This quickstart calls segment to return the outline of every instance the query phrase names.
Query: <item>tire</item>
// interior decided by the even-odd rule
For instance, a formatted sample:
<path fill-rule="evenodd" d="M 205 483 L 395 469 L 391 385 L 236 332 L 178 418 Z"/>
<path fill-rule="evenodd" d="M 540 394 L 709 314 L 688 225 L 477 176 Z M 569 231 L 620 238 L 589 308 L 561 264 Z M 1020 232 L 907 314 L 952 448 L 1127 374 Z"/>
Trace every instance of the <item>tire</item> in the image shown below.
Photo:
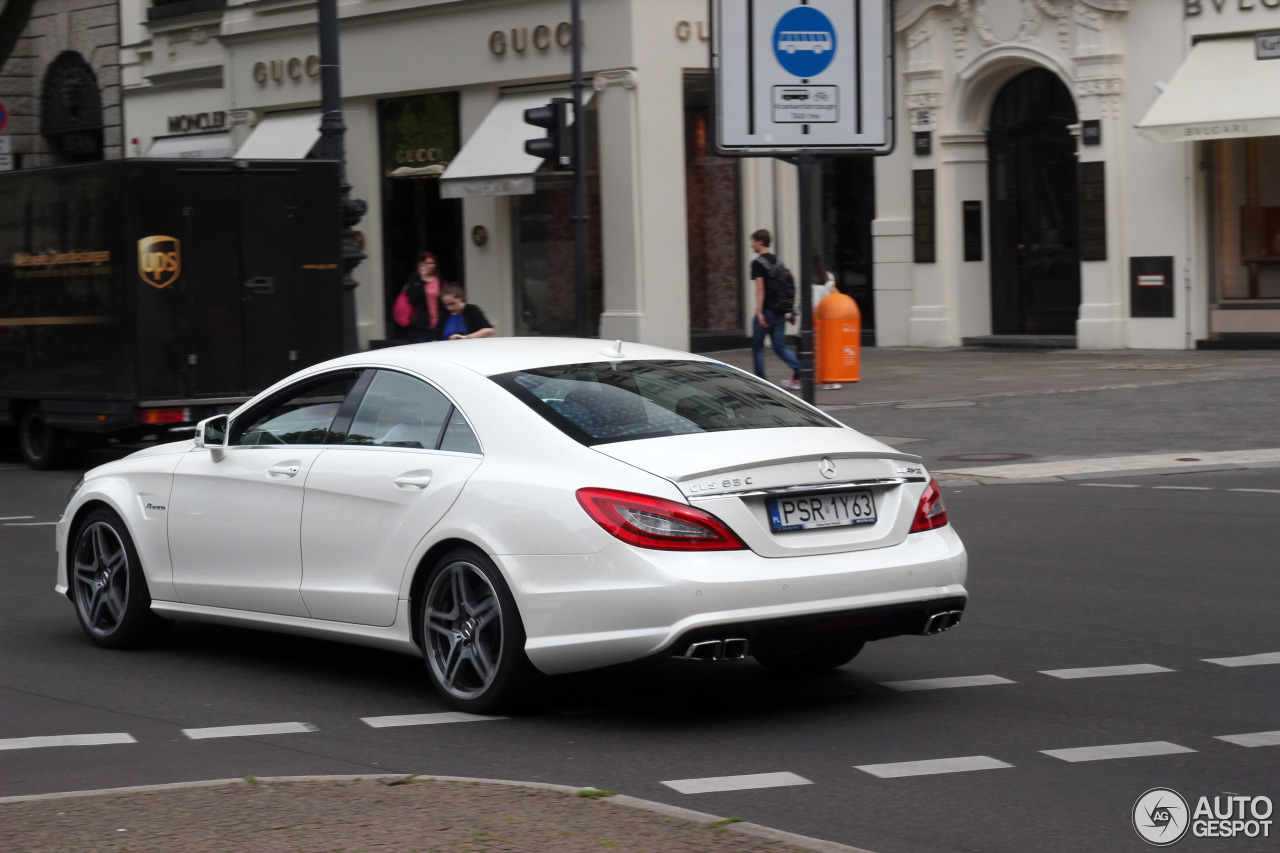
<path fill-rule="evenodd" d="M 20 450 L 23 458 L 29 467 L 39 470 L 50 470 L 60 466 L 65 456 L 65 443 L 62 433 L 47 424 L 38 404 L 30 404 L 23 410 L 19 420 L 18 434 Z"/>
<path fill-rule="evenodd" d="M 516 709 L 525 700 L 536 673 L 524 650 L 526 635 L 513 597 L 497 568 L 488 557 L 473 548 L 462 548 L 446 553 L 432 569 L 424 588 L 419 616 L 424 657 L 429 678 L 438 692 L 456 709 L 476 714 Z"/>
<path fill-rule="evenodd" d="M 173 624 L 150 611 L 151 600 L 140 560 L 126 526 L 116 513 L 106 508 L 99 508 L 88 514 L 81 523 L 74 538 L 68 567 L 73 600 L 81 626 L 93 642 L 104 648 L 121 649 L 142 647 L 159 638 Z"/>
<path fill-rule="evenodd" d="M 798 649 L 783 651 L 756 651 L 754 656 L 758 662 L 775 673 L 791 676 L 811 676 L 830 671 L 850 662 L 859 654 L 866 642 L 860 639 L 837 638 L 821 644 L 812 643 Z"/>

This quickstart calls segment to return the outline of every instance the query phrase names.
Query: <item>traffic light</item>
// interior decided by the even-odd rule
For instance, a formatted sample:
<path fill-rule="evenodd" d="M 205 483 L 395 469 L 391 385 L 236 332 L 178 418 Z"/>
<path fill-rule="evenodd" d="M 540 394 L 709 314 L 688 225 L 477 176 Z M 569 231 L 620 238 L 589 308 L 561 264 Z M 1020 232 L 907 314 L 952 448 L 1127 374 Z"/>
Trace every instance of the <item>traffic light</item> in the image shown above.
<path fill-rule="evenodd" d="M 555 171 L 571 171 L 574 166 L 574 138 L 570 122 L 570 111 L 572 107 L 572 100 L 567 98 L 554 98 L 548 105 L 526 109 L 524 113 L 524 122 L 547 129 L 546 137 L 527 140 L 524 147 L 527 154 L 542 158 L 548 162 Z"/>

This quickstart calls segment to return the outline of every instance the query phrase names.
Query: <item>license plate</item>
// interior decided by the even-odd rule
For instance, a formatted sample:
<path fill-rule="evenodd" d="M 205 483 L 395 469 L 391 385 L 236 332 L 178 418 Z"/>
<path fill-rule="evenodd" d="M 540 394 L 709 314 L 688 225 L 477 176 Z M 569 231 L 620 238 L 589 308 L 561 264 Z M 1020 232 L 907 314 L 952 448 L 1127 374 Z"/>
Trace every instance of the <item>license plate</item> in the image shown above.
<path fill-rule="evenodd" d="M 784 532 L 831 527 L 875 524 L 877 520 L 873 497 L 871 490 L 859 490 L 848 492 L 768 499 L 771 529 L 775 532 Z"/>

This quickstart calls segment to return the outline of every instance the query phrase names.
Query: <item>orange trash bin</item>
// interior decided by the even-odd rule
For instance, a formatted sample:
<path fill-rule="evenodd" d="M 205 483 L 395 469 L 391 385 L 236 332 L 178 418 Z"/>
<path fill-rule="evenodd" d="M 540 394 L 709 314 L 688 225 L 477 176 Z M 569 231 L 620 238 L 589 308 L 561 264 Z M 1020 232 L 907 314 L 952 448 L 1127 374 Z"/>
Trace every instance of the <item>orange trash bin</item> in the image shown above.
<path fill-rule="evenodd" d="M 815 336 L 815 381 L 821 384 L 858 382 L 860 378 L 861 322 L 860 312 L 854 298 L 842 293 L 835 293 L 825 296 L 814 310 L 813 321 Z"/>

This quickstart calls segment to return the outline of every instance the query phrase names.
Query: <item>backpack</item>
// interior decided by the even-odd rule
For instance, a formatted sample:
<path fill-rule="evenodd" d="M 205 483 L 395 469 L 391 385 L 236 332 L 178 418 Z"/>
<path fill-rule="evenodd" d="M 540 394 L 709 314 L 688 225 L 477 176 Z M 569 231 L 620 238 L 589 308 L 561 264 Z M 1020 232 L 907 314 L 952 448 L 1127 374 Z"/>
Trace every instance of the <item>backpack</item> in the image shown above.
<path fill-rule="evenodd" d="M 762 256 L 758 258 L 766 267 L 767 273 L 764 279 L 765 291 L 764 308 L 780 314 L 788 314 L 794 312 L 796 291 L 795 280 L 789 269 L 780 261 L 772 264 Z"/>

